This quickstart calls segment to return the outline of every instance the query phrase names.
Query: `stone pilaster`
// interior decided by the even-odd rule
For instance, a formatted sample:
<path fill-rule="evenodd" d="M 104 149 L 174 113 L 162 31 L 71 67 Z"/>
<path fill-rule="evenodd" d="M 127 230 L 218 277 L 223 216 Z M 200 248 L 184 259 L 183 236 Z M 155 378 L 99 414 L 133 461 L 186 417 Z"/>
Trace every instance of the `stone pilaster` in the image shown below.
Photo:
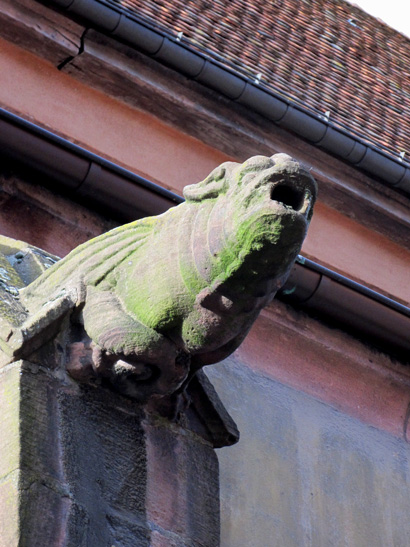
<path fill-rule="evenodd" d="M 145 410 L 133 402 L 107 388 L 82 386 L 60 373 L 27 361 L 17 361 L 5 367 L 0 373 L 2 443 L 1 448 L 0 519 L 0 546 L 60 546 L 91 547 L 181 546 L 196 545 L 213 547 L 218 545 L 219 526 L 218 463 L 211 443 L 193 431 L 186 421 L 184 425 Z"/>

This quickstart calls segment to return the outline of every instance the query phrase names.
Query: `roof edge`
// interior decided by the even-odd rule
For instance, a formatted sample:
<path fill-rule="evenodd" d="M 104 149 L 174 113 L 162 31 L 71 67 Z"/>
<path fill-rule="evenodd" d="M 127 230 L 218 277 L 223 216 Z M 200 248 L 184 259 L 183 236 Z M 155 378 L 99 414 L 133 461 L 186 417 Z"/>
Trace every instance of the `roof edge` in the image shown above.
<path fill-rule="evenodd" d="M 357 168 L 375 177 L 387 186 L 410 195 L 410 166 L 400 158 L 395 158 L 378 147 L 367 142 L 361 137 L 336 124 L 332 123 L 323 115 L 318 114 L 282 95 L 263 86 L 257 79 L 253 80 L 186 44 L 181 42 L 178 36 L 174 37 L 125 12 L 102 0 L 47 0 L 47 4 L 52 5 L 64 12 L 80 17 L 93 27 L 133 48 L 137 49 L 188 77 L 222 94 L 233 101 L 250 109 Z"/>

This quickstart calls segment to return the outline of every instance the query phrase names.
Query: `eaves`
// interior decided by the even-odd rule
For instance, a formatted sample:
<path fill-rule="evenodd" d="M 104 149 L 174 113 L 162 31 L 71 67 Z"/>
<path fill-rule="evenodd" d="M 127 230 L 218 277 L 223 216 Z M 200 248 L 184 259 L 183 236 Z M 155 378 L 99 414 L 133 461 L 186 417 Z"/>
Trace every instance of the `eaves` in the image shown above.
<path fill-rule="evenodd" d="M 319 185 L 321 202 L 367 228 L 388 238 L 404 248 L 409 249 L 410 209 L 410 194 L 384 183 L 376 176 L 370 176 L 364 171 L 289 131 L 248 107 L 186 76 L 134 47 L 130 47 L 107 32 L 93 29 L 93 25 L 81 17 L 60 8 L 50 9 L 50 3 L 36 0 L 2 0 L 0 8 L 0 36 L 12 45 L 10 51 L 19 52 L 13 46 L 20 46 L 70 76 L 70 82 L 79 81 L 92 89 L 96 89 L 120 102 L 158 117 L 162 122 L 239 161 L 258 154 L 270 155 L 277 152 L 286 152 L 310 168 Z M 14 106 L 5 101 L 3 106 L 57 132 L 60 130 L 30 111 Z M 13 83 L 6 79 L 6 89 L 13 93 Z M 136 165 L 125 161 L 124 165 L 133 171 Z M 78 135 L 67 137 L 83 142 Z M 91 4 L 88 0 L 82 3 L 83 7 Z M 168 41 L 176 42 L 175 38 L 168 37 Z M 66 97 L 60 96 L 62 105 Z M 129 206 L 124 199 L 124 207 Z"/>
<path fill-rule="evenodd" d="M 410 166 L 400 158 L 393 157 L 376 146 L 368 143 L 359 136 L 342 127 L 337 126 L 324 116 L 315 113 L 256 81 L 245 76 L 201 52 L 180 41 L 178 36 L 173 37 L 127 13 L 122 12 L 119 6 L 100 0 L 49 0 L 47 4 L 55 7 L 67 14 L 81 18 L 89 27 L 94 28 L 170 67 L 193 80 L 258 113 L 269 120 L 362 171 L 376 178 L 388 187 L 400 190 L 410 196 Z"/>

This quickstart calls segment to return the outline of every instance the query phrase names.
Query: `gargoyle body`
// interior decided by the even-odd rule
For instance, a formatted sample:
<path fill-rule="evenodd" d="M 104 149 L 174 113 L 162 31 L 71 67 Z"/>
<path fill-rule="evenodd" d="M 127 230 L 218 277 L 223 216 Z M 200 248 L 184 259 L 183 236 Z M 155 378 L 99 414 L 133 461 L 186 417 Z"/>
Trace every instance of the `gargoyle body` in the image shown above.
<path fill-rule="evenodd" d="M 301 247 L 311 216 L 317 187 L 309 173 L 287 155 L 278 154 L 272 157 L 256 156 L 241 164 L 228 162 L 215 169 L 203 182 L 184 188 L 185 202 L 161 215 L 136 221 L 108 232 L 80 246 L 21 291 L 20 301 L 32 318 L 60 307 L 82 326 L 89 340 L 89 357 L 67 365 L 70 373 L 79 380 L 99 375 L 108 379 L 121 392 L 142 401 L 153 395 L 163 395 L 176 392 L 199 367 L 223 360 L 239 346 L 262 308 L 268 304 L 285 280 Z M 70 360 L 76 361 L 74 349 Z"/>

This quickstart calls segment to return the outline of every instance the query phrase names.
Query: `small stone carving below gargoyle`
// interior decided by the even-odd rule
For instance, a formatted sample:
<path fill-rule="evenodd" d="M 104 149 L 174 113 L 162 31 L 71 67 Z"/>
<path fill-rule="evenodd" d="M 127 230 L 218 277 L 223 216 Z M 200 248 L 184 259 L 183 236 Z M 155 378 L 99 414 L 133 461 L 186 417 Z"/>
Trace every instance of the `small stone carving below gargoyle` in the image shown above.
<path fill-rule="evenodd" d="M 10 356 L 24 357 L 44 343 L 44 332 L 49 339 L 55 336 L 63 323 L 81 335 L 72 338 L 66 366 L 72 376 L 81 382 L 99 377 L 108 379 L 121 393 L 145 402 L 152 395 L 165 395 L 179 391 L 199 368 L 225 359 L 240 345 L 262 308 L 268 304 L 286 279 L 305 237 L 316 195 L 316 183 L 307 170 L 283 153 L 270 157 L 256 156 L 241 164 L 228 162 L 215 169 L 205 180 L 184 190 L 185 202 L 161 215 L 136 221 L 108 232 L 78 247 L 20 292 L 20 305 L 27 313 L 26 319 L 3 335 L 2 348 L 8 347 Z"/>

